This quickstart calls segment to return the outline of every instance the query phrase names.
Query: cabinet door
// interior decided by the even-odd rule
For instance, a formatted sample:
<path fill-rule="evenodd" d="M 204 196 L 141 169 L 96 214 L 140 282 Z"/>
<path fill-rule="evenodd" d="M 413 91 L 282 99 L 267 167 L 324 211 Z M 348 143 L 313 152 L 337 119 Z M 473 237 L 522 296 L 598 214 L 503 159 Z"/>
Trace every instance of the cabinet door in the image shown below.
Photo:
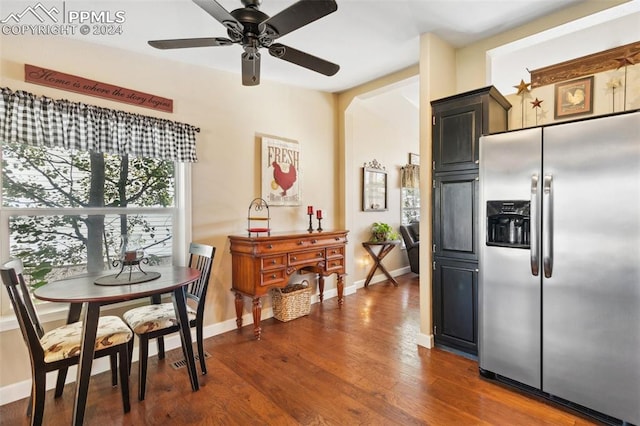
<path fill-rule="evenodd" d="M 435 177 L 433 221 L 433 231 L 434 255 L 462 259 L 470 261 L 477 261 L 478 241 L 478 218 L 478 176 L 476 172 L 468 173 L 441 175 Z"/>
<path fill-rule="evenodd" d="M 477 354 L 477 288 L 477 262 L 463 262 L 447 259 L 435 258 L 434 264 L 435 268 L 433 273 L 434 333 L 435 342 L 449 346 L 473 354 Z"/>
<path fill-rule="evenodd" d="M 448 109 L 444 105 L 435 110 L 434 116 L 435 120 L 433 134 L 433 159 L 436 172 L 455 171 L 474 169 L 478 169 L 478 146 L 479 138 L 482 132 L 482 103 L 474 103 L 466 105 Z"/>

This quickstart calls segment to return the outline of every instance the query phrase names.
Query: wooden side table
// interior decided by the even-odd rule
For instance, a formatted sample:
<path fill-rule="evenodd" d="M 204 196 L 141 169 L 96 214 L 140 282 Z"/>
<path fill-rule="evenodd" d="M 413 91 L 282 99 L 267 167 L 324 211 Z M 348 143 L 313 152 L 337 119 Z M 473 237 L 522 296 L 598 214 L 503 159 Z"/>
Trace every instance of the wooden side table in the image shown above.
<path fill-rule="evenodd" d="M 398 286 L 397 282 L 381 263 L 384 257 L 396 247 L 401 242 L 398 240 L 390 240 L 392 241 L 372 242 L 362 242 L 362 244 L 365 249 L 371 256 L 374 261 L 374 264 L 369 273 L 365 281 L 364 285 L 366 288 L 373 277 L 377 269 L 381 270 L 393 284 L 394 286 Z M 373 248 L 380 246 L 378 253 Z"/>

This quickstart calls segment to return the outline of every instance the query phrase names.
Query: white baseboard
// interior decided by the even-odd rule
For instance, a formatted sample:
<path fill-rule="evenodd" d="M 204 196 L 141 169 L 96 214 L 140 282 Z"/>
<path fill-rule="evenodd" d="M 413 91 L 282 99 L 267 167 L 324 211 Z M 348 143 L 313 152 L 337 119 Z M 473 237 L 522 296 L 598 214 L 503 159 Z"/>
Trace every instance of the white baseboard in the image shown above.
<path fill-rule="evenodd" d="M 405 274 L 411 272 L 410 267 L 409 266 L 389 271 L 389 273 L 394 277 Z M 374 275 L 369 283 L 371 285 L 379 283 L 389 279 L 383 273 L 379 273 L 381 274 Z M 355 289 L 364 287 L 365 279 L 354 282 Z"/>
<path fill-rule="evenodd" d="M 416 340 L 416 343 L 420 346 L 430 349 L 434 347 L 434 338 L 433 334 L 428 334 L 418 333 Z"/>

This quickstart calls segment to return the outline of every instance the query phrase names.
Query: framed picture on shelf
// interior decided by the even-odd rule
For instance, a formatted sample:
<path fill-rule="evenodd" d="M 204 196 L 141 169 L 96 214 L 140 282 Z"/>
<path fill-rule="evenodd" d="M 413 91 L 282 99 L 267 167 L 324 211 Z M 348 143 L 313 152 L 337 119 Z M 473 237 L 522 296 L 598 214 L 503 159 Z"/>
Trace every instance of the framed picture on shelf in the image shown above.
<path fill-rule="evenodd" d="M 571 116 L 592 113 L 593 109 L 593 76 L 555 84 L 555 99 L 554 118 L 558 119 Z"/>

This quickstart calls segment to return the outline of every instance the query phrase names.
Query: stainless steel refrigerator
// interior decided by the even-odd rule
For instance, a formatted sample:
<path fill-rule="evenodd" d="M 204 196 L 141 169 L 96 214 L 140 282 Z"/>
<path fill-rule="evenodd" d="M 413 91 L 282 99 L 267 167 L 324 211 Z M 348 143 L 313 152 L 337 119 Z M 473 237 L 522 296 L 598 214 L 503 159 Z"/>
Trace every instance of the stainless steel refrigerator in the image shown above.
<path fill-rule="evenodd" d="M 509 379 L 547 396 L 584 407 L 626 422 L 640 425 L 640 111 L 538 127 L 480 137 L 480 216 L 485 221 L 480 225 L 479 290 L 479 365 L 483 375 Z"/>

